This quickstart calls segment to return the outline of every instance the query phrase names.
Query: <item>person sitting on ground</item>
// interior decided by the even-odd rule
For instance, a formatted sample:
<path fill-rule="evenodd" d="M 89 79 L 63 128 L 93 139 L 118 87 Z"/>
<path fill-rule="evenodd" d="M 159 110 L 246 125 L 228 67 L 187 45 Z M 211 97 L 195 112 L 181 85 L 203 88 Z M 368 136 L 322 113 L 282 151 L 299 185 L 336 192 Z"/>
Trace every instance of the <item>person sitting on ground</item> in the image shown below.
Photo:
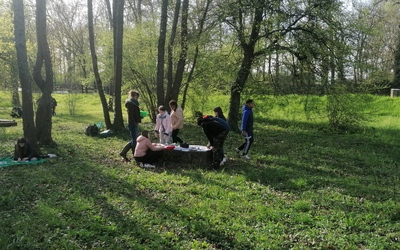
<path fill-rule="evenodd" d="M 168 113 L 163 105 L 160 105 L 158 109 L 159 114 L 157 115 L 156 120 L 156 125 L 154 130 L 156 138 L 160 137 L 160 143 L 163 144 L 169 144 L 172 133 L 171 119 Z"/>
<path fill-rule="evenodd" d="M 15 143 L 14 156 L 14 161 L 29 161 L 36 158 L 40 158 L 39 156 L 32 146 L 29 142 L 27 138 L 20 138 L 21 139 L 18 139 L 16 145 Z"/>
<path fill-rule="evenodd" d="M 203 128 L 203 130 L 207 137 L 209 141 L 208 147 L 212 147 L 213 158 L 212 162 L 210 166 L 212 168 L 217 168 L 223 165 L 223 145 L 229 131 L 226 127 L 215 119 L 215 117 L 209 116 L 205 116 L 197 118 L 197 124 Z"/>
<path fill-rule="evenodd" d="M 136 143 L 136 145 L 134 153 L 134 158 L 137 163 L 142 167 L 147 168 L 155 168 L 154 163 L 155 163 L 162 158 L 162 153 L 163 147 L 156 147 L 154 146 L 149 138 L 149 131 L 145 130 L 142 130 L 141 135 L 137 138 Z"/>

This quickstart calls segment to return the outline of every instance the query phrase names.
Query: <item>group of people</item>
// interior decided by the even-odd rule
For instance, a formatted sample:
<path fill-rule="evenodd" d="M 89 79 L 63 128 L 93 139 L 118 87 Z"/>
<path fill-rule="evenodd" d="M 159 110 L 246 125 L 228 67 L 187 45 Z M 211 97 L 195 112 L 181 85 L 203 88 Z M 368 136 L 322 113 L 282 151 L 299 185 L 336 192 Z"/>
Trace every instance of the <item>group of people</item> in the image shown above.
<path fill-rule="evenodd" d="M 155 157 L 154 153 L 163 149 L 154 146 L 149 138 L 149 131 L 143 130 L 139 137 L 139 125 L 141 122 L 140 110 L 138 101 L 139 97 L 139 93 L 132 89 L 128 94 L 128 98 L 125 102 L 125 106 L 127 110 L 128 120 L 128 127 L 131 137 L 131 141 L 125 145 L 120 154 L 120 155 L 126 163 L 131 161 L 127 157 L 127 153 L 132 149 L 134 160 L 144 167 L 153 168 L 155 161 L 160 157 Z M 161 105 L 158 108 L 158 114 L 156 120 L 156 126 L 154 130 L 155 136 L 160 138 L 160 143 L 169 144 L 172 137 L 172 143 L 184 143 L 184 141 L 178 136 L 179 132 L 183 127 L 183 110 L 177 103 L 175 100 L 170 100 L 169 105 L 172 114 L 168 114 L 165 107 Z"/>
<path fill-rule="evenodd" d="M 144 130 L 139 136 L 139 125 L 141 122 L 139 103 L 139 93 L 132 89 L 128 94 L 128 98 L 125 102 L 128 116 L 128 127 L 131 137 L 131 141 L 125 145 L 119 154 L 126 163 L 132 161 L 127 157 L 127 153 L 132 150 L 135 161 L 141 166 L 147 168 L 155 168 L 154 164 L 161 156 L 163 148 L 154 146 L 149 137 L 150 131 Z M 202 128 L 209 141 L 207 147 L 212 149 L 213 159 L 210 167 L 217 168 L 223 165 L 226 161 L 225 153 L 223 147 L 224 143 L 231 128 L 227 122 L 221 107 L 215 107 L 214 112 L 215 116 L 205 115 L 207 116 L 200 115 L 197 120 L 197 124 Z M 179 132 L 183 127 L 183 113 L 182 109 L 174 99 L 168 103 L 172 114 L 168 114 L 166 108 L 162 105 L 158 107 L 158 113 L 156 119 L 156 124 L 153 132 L 155 137 L 158 138 L 161 144 L 170 144 L 172 138 L 172 143 L 184 144 L 185 143 L 182 139 L 178 137 Z M 235 149 L 238 155 L 246 159 L 250 159 L 248 153 L 254 140 L 253 135 L 253 112 L 252 110 L 255 105 L 252 99 L 248 99 L 242 109 L 242 116 L 241 133 L 244 138 L 244 142 L 240 146 Z"/>
<path fill-rule="evenodd" d="M 216 107 L 214 110 L 215 116 L 202 116 L 197 119 L 197 124 L 202 127 L 209 141 L 208 147 L 212 147 L 213 158 L 210 168 L 217 168 L 223 165 L 226 161 L 226 159 L 224 151 L 223 146 L 228 134 L 231 129 L 220 107 Z M 252 144 L 254 140 L 253 135 L 253 109 L 255 105 L 253 100 L 250 98 L 242 108 L 242 113 L 241 134 L 245 139 L 243 143 L 238 147 L 235 150 L 239 156 L 245 159 L 250 159 L 248 153 Z"/>

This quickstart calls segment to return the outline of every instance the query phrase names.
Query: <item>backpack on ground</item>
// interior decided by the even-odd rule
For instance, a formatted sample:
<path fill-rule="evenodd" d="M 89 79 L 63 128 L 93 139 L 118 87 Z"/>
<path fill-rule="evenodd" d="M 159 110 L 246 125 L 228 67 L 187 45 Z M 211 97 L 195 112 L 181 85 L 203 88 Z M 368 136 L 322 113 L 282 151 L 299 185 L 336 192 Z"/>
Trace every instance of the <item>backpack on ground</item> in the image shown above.
<path fill-rule="evenodd" d="M 14 107 L 13 108 L 10 114 L 11 117 L 16 118 L 22 117 L 22 108 L 20 107 L 16 107 L 18 106 Z"/>
<path fill-rule="evenodd" d="M 99 128 L 95 125 L 97 124 L 94 124 L 87 126 L 85 130 L 85 134 L 89 136 L 97 136 L 99 133 Z"/>

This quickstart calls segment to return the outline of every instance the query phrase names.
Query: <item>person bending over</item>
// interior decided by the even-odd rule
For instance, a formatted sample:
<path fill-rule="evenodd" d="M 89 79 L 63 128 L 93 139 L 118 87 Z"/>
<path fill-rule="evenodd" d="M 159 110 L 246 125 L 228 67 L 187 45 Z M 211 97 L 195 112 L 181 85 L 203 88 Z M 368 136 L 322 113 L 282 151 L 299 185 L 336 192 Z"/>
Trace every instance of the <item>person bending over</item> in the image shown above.
<path fill-rule="evenodd" d="M 208 147 L 212 147 L 213 158 L 210 168 L 217 168 L 222 165 L 223 157 L 224 157 L 223 152 L 223 145 L 229 131 L 224 125 L 217 121 L 214 117 L 207 116 L 197 118 L 197 124 L 203 128 L 203 130 L 209 141 Z"/>

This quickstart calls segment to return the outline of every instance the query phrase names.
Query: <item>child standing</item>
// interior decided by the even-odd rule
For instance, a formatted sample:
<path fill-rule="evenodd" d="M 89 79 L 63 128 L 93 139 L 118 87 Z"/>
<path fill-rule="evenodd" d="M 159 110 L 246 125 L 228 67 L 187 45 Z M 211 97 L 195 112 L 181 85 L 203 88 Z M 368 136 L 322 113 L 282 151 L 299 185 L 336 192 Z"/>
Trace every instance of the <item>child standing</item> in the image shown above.
<path fill-rule="evenodd" d="M 155 132 L 155 137 L 160 139 L 160 143 L 163 144 L 169 144 L 170 142 L 171 134 L 172 132 L 171 119 L 168 113 L 163 105 L 160 105 L 158 109 L 159 114 L 157 115 L 156 120 L 156 124 L 154 132 Z"/>
<path fill-rule="evenodd" d="M 178 136 L 179 131 L 183 128 L 184 120 L 183 111 L 181 107 L 179 106 L 175 100 L 171 100 L 169 103 L 169 104 L 171 111 L 171 117 L 172 133 L 172 137 L 173 143 L 183 143 L 184 141 L 180 138 Z"/>

